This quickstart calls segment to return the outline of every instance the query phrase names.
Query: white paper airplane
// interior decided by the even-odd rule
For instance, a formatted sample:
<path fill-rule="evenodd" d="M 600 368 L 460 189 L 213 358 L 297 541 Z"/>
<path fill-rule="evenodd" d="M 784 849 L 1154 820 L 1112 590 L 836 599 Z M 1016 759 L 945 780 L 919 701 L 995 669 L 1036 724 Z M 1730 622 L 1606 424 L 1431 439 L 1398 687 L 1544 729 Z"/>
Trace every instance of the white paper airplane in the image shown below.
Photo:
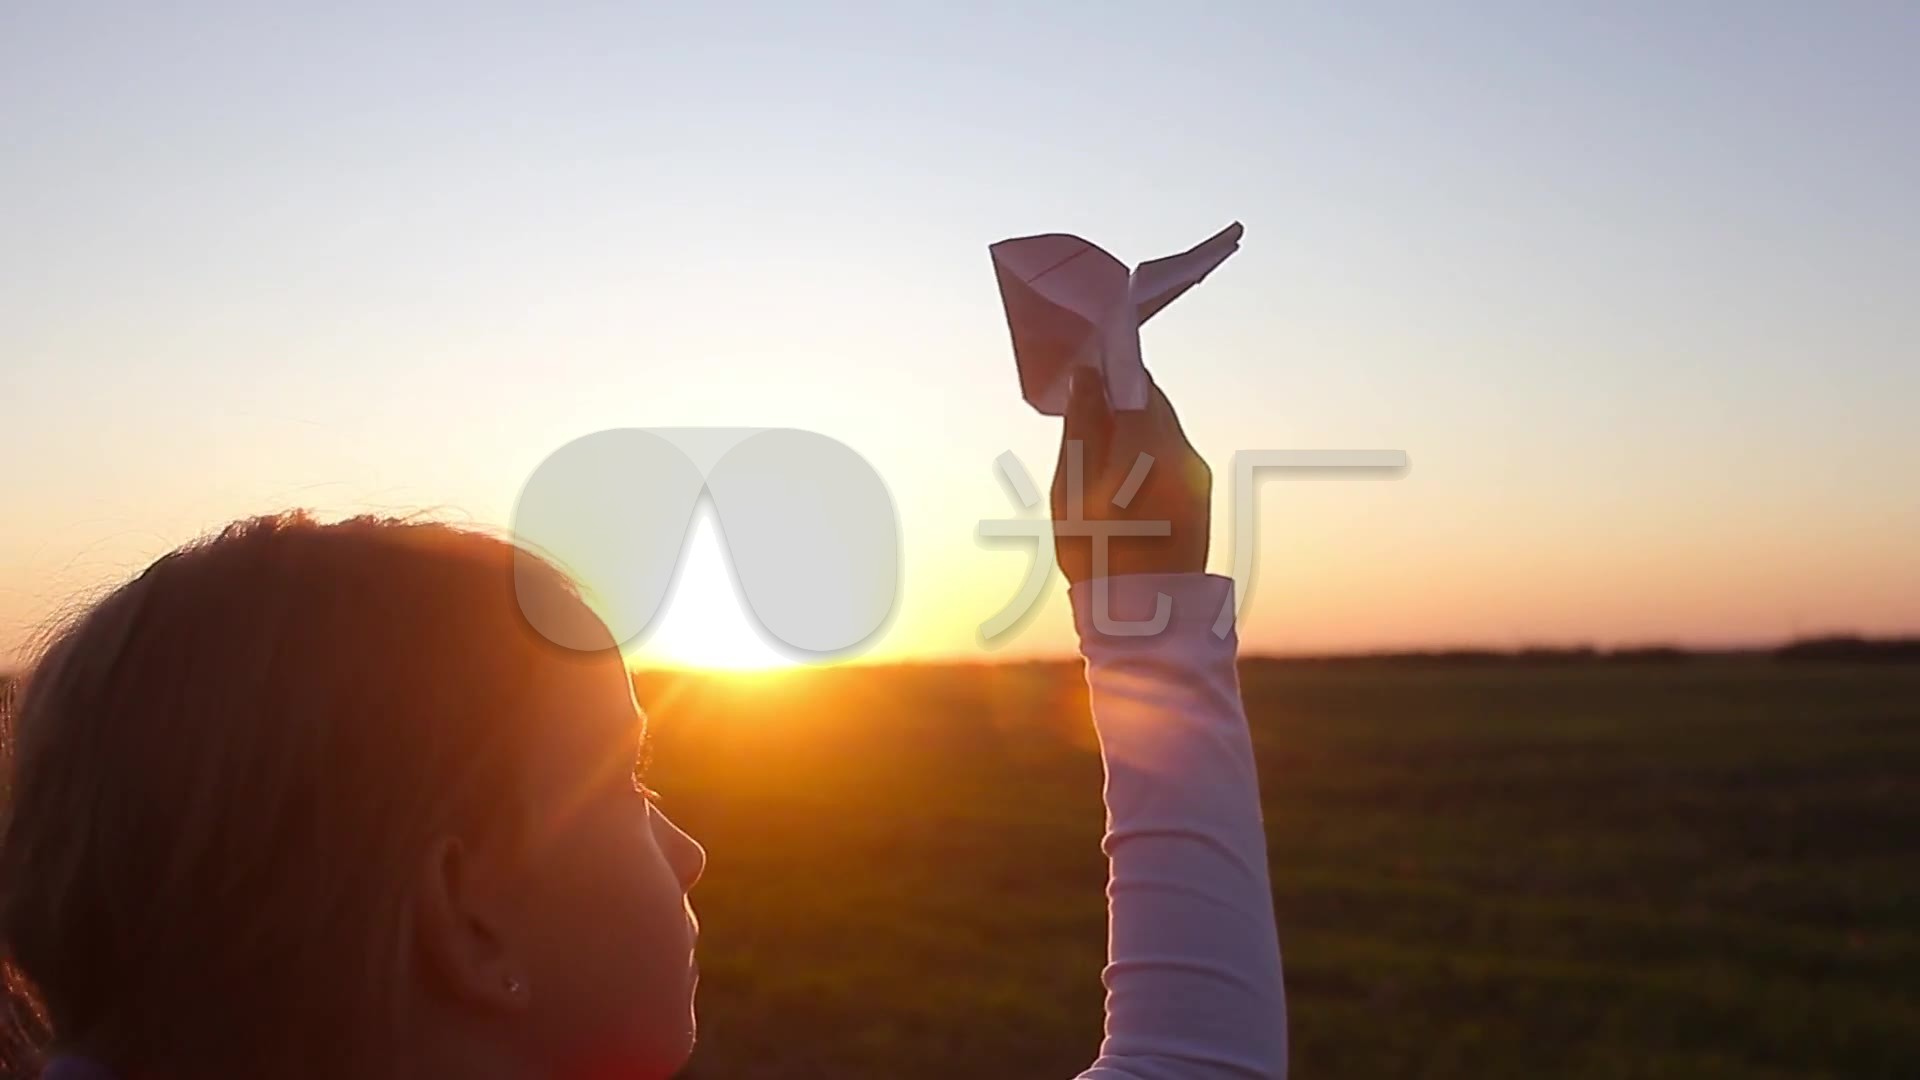
<path fill-rule="evenodd" d="M 1108 252 L 1081 238 L 1059 233 L 1004 240 L 990 246 L 1025 399 L 1044 415 L 1065 415 L 1072 373 L 1080 367 L 1100 374 L 1111 409 L 1144 409 L 1148 400 L 1148 381 L 1140 356 L 1139 327 L 1236 252 L 1244 228 L 1237 222 L 1184 253 L 1142 263 L 1132 271 Z"/>

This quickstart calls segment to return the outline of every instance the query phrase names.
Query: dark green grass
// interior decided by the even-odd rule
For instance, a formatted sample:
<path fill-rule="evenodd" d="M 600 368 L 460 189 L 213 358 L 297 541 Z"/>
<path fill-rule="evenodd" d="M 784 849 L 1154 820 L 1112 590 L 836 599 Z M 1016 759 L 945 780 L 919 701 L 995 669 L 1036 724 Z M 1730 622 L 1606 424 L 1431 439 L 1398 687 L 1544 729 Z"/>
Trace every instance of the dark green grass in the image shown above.
<path fill-rule="evenodd" d="M 1920 666 L 1793 665 L 1754 660 L 1660 664 L 1424 666 L 1247 664 L 1243 678 L 1262 770 L 1296 1077 L 1887 1077 L 1920 1075 Z M 703 919 L 702 1038 L 693 1077 L 1067 1078 L 1092 1059 L 1100 1034 L 1104 912 L 1099 773 L 1077 669 L 1066 665 L 836 669 L 751 681 L 660 675 L 639 680 L 657 732 L 655 779 L 670 812 L 709 846 L 710 868 L 694 899 Z"/>

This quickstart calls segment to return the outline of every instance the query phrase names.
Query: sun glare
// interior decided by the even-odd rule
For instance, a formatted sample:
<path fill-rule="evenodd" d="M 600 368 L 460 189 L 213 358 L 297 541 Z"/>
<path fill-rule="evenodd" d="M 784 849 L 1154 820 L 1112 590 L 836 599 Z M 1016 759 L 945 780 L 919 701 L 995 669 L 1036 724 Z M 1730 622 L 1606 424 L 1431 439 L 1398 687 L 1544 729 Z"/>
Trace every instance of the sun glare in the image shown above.
<path fill-rule="evenodd" d="M 695 518 L 690 539 L 664 609 L 653 631 L 629 651 L 629 661 L 644 666 L 667 666 L 735 670 L 766 670 L 793 666 L 794 661 L 778 652 L 767 640 L 738 595 L 711 508 L 703 505 Z"/>

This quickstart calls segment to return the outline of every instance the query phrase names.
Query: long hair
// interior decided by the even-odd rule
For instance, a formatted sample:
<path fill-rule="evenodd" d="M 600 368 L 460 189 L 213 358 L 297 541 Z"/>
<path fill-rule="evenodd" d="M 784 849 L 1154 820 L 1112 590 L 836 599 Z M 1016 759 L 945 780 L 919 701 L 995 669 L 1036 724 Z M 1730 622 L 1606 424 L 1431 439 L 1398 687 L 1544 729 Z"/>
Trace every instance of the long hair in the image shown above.
<path fill-rule="evenodd" d="M 33 988 L 11 959 L 4 939 L 0 939 L 0 1080 L 31 1080 L 39 1075 L 44 1064 L 41 1050 L 50 1033 L 47 1017 Z M 6 749 L 12 746 L 12 720 L 19 681 L 0 672 L 0 808 L 10 805 L 10 768 L 6 767 Z"/>
<path fill-rule="evenodd" d="M 404 911 L 424 850 L 437 831 L 497 829 L 517 805 L 519 752 L 538 734 L 525 700 L 548 667 L 582 660 L 537 637 L 516 604 L 516 572 L 525 591 L 530 571 L 566 603 L 578 604 L 563 576 L 499 538 L 442 524 L 370 517 L 327 524 L 297 514 L 246 520 L 164 557 L 57 633 L 21 680 L 0 724 L 5 804 L 0 814 L 0 948 L 5 948 L 16 1038 L 87 1055 L 136 1077 L 381 1075 L 406 1020 L 400 988 L 413 958 Z M 33 1054 L 16 1044 L 9 1068 L 31 1069 Z"/>

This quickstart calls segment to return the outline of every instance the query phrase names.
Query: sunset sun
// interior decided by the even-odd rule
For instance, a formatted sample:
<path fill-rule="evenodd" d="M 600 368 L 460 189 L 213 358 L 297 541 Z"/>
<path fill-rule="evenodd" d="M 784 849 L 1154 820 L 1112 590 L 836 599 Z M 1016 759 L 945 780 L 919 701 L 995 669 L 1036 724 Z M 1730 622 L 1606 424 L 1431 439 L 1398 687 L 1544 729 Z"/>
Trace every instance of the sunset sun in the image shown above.
<path fill-rule="evenodd" d="M 657 626 L 630 650 L 630 658 L 638 664 L 737 670 L 766 670 L 793 666 L 794 662 L 770 644 L 739 596 L 726 557 L 723 542 L 710 508 L 703 507 L 694 520 L 685 553 Z"/>

